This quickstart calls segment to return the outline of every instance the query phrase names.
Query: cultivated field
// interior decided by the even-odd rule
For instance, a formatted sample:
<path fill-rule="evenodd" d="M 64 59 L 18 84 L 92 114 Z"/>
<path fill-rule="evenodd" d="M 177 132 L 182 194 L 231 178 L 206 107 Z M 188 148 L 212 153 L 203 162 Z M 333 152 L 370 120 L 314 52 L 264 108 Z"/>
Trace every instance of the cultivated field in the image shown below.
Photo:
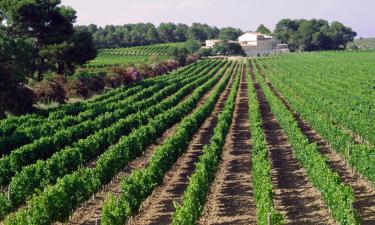
<path fill-rule="evenodd" d="M 164 75 L 111 91 L 88 101 L 65 105 L 51 110 L 44 115 L 35 114 L 8 118 L 0 122 L 0 187 L 0 219 L 3 224 L 98 224 L 114 225 L 121 224 L 352 224 L 375 224 L 375 150 L 375 81 L 374 52 L 316 52 L 255 59 L 220 60 L 206 59 Z M 104 54 L 130 55 L 121 50 L 117 53 L 108 50 Z"/>
<path fill-rule="evenodd" d="M 162 44 L 143 46 L 132 47 L 124 48 L 120 48 L 104 49 L 100 50 L 98 57 L 91 61 L 84 66 L 89 68 L 93 67 L 98 68 L 104 67 L 132 64 L 146 63 L 150 61 L 150 55 L 157 55 L 161 59 L 166 59 L 169 52 L 170 48 L 175 47 L 180 47 L 184 45 L 184 43 L 168 43 L 166 44 Z"/>

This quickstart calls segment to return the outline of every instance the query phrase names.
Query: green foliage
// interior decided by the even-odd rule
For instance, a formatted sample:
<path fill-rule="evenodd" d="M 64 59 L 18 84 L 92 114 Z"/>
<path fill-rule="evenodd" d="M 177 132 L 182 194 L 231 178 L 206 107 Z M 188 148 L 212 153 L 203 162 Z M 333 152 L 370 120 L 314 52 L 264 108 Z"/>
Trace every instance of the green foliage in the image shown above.
<path fill-rule="evenodd" d="M 15 112 L 19 111 L 18 107 L 22 101 L 29 104 L 25 109 L 29 111 L 32 106 L 33 102 L 28 100 L 31 96 L 25 96 L 21 95 L 21 100 L 18 96 L 22 93 L 20 89 L 19 84 L 26 80 L 26 75 L 30 73 L 32 66 L 31 62 L 33 50 L 32 46 L 28 43 L 22 40 L 18 39 L 13 39 L 6 37 L 1 31 L 0 34 L 0 104 L 0 118 L 4 117 L 5 111 L 10 110 L 11 112 Z"/>
<path fill-rule="evenodd" d="M 375 89 L 373 79 L 374 69 L 373 65 L 374 51 L 367 52 L 323 52 L 306 54 L 302 58 L 291 55 L 287 57 L 268 61 L 269 67 L 275 68 L 276 71 L 266 70 L 269 78 L 275 86 L 286 98 L 294 110 L 298 111 L 301 115 L 323 138 L 329 142 L 330 146 L 342 156 L 352 168 L 356 170 L 370 181 L 375 184 L 375 162 L 374 145 L 375 141 L 373 117 L 374 113 L 374 99 L 372 95 Z M 353 135 L 358 135 L 362 141 L 358 141 Z M 288 84 L 293 79 L 293 85 Z"/>
<path fill-rule="evenodd" d="M 260 24 L 257 29 L 256 32 L 263 33 L 261 34 L 266 34 L 270 35 L 271 33 L 271 32 L 264 24 Z"/>
<path fill-rule="evenodd" d="M 96 54 L 96 50 L 93 44 L 91 35 L 86 32 L 75 32 L 73 25 L 76 19 L 76 12 L 70 7 L 61 6 L 61 1 L 57 0 L 24 0 L 20 1 L 10 0 L 0 2 L 0 6 L 3 10 L 4 15 L 6 15 L 8 24 L 5 28 L 7 36 L 11 38 L 18 38 L 28 40 L 32 43 L 35 50 L 32 56 L 32 72 L 38 71 L 38 81 L 42 80 L 44 73 L 50 69 L 62 74 L 68 69 L 72 73 L 76 65 L 82 64 L 91 59 L 95 58 Z"/>
<path fill-rule="evenodd" d="M 213 51 L 213 53 L 221 55 L 239 55 L 244 56 L 245 54 L 242 48 L 238 43 L 234 43 L 225 41 L 221 41 L 221 42 L 215 44 L 212 51 Z"/>
<path fill-rule="evenodd" d="M 195 166 L 195 171 L 190 178 L 188 185 L 184 193 L 183 198 L 182 205 L 177 206 L 175 213 L 173 215 L 173 224 L 181 225 L 182 224 L 187 225 L 192 224 L 196 224 L 204 207 L 206 201 L 206 197 L 217 170 L 221 157 L 222 150 L 232 121 L 233 114 L 235 107 L 237 93 L 241 77 L 241 66 L 238 66 L 235 73 L 233 85 L 227 100 L 223 109 L 218 116 L 218 122 L 213 134 L 208 145 L 204 146 L 203 151 L 203 155 L 200 156 L 198 161 Z"/>
<path fill-rule="evenodd" d="M 284 220 L 283 215 L 275 210 L 273 200 L 272 182 L 270 172 L 270 167 L 268 149 L 263 130 L 263 125 L 259 106 L 259 102 L 255 92 L 255 88 L 250 74 L 253 73 L 253 65 L 251 61 L 250 66 L 250 70 L 246 74 L 246 80 L 248 84 L 248 94 L 249 98 L 248 102 L 249 108 L 249 119 L 251 135 L 252 149 L 252 165 L 253 187 L 257 211 L 257 218 L 258 224 L 264 225 L 268 225 L 268 215 L 270 212 L 272 224 L 283 224 Z"/>
<path fill-rule="evenodd" d="M 302 132 L 292 114 L 272 92 L 269 86 L 267 86 L 265 78 L 261 75 L 263 70 L 257 70 L 256 76 L 264 93 L 272 111 L 275 116 L 288 137 L 288 142 L 291 144 L 295 157 L 304 168 L 311 182 L 320 192 L 326 204 L 330 208 L 330 212 L 336 221 L 340 224 L 360 224 L 356 211 L 353 207 L 355 198 L 354 193 L 351 187 L 342 183 L 338 174 L 331 169 L 328 165 L 325 157 L 320 154 L 316 143 L 310 143 L 306 136 Z"/>
<path fill-rule="evenodd" d="M 330 25 L 328 21 L 315 19 L 309 20 L 299 20 L 283 19 L 277 23 L 274 33 L 278 39 L 285 43 L 288 43 L 291 50 L 296 51 L 298 50 L 305 51 L 330 50 L 345 49 L 347 44 L 347 43 L 351 42 L 357 34 L 349 27 L 344 26 L 341 22 L 332 22 Z"/>
<path fill-rule="evenodd" d="M 214 52 L 212 48 L 202 48 L 198 50 L 197 54 L 198 56 L 203 57 L 211 56 L 215 53 Z"/>
<path fill-rule="evenodd" d="M 182 48 L 173 47 L 169 49 L 169 56 L 180 63 L 180 65 L 186 65 L 187 60 L 187 56 L 189 52 L 185 47 L 183 48 Z"/>
<path fill-rule="evenodd" d="M 200 49 L 202 45 L 201 42 L 194 40 L 190 39 L 188 40 L 187 40 L 185 44 L 185 48 L 191 53 L 195 53 L 196 52 Z"/>
<path fill-rule="evenodd" d="M 119 142 L 116 148 L 120 148 L 122 141 L 121 137 L 129 134 L 135 129 L 152 121 L 152 118 L 159 115 L 171 105 L 178 102 L 190 92 L 197 87 L 210 79 L 210 76 L 201 76 L 206 72 L 212 69 L 218 63 L 214 62 L 207 67 L 203 64 L 194 68 L 194 70 L 187 70 L 177 78 L 169 81 L 169 88 L 161 89 L 159 94 L 155 94 L 155 97 L 139 101 L 132 101 L 135 107 L 142 111 L 131 114 L 124 118 L 119 119 L 118 121 L 91 134 L 84 139 L 82 139 L 75 143 L 71 147 L 67 147 L 58 152 L 45 161 L 40 161 L 23 168 L 22 171 L 14 176 L 9 186 L 12 190 L 11 201 L 13 207 L 22 203 L 36 190 L 41 189 L 47 183 L 55 183 L 58 178 L 63 176 L 102 154 L 109 146 Z M 173 93 L 175 93 L 172 98 L 165 100 L 161 100 L 168 94 Z M 189 72 L 198 73 L 193 76 L 188 76 Z M 180 84 L 175 83 L 180 80 Z M 152 107 L 147 107 L 152 104 Z"/>
<path fill-rule="evenodd" d="M 195 82 L 189 82 L 187 87 L 183 88 L 174 95 L 162 102 L 164 109 L 158 110 L 160 114 L 151 119 L 148 124 L 135 130 L 129 135 L 123 137 L 117 145 L 114 145 L 105 151 L 98 159 L 94 168 L 88 168 L 80 169 L 62 178 L 57 180 L 56 184 L 48 187 L 40 195 L 32 197 L 27 207 L 10 216 L 6 219 L 5 224 L 15 224 L 19 223 L 28 224 L 32 223 L 41 224 L 49 224 L 58 220 L 63 221 L 67 218 L 70 212 L 81 202 L 86 200 L 96 192 L 100 186 L 107 183 L 132 160 L 142 154 L 142 152 L 166 130 L 182 119 L 191 111 L 195 108 L 198 101 L 220 78 L 220 76 L 211 76 L 221 67 L 217 67 L 205 76 Z M 203 78 L 210 80 L 196 89 L 194 85 L 199 85 L 199 82 L 204 81 Z M 178 102 L 194 90 L 196 90 L 187 98 L 182 102 Z M 138 118 L 148 119 L 148 117 L 143 115 Z M 67 163 L 73 161 L 68 159 L 63 163 Z M 98 138 L 104 138 L 100 134 Z M 87 149 L 91 149 L 89 145 Z M 68 199 L 64 197 L 70 196 Z"/>
<path fill-rule="evenodd" d="M 183 119 L 176 129 L 175 133 L 164 142 L 164 144 L 158 147 L 155 152 L 146 168 L 134 171 L 131 175 L 124 178 L 121 185 L 122 192 L 118 200 L 117 208 L 113 212 L 107 211 L 109 210 L 102 211 L 103 224 L 108 225 L 113 223 L 113 221 L 118 221 L 122 223 L 130 216 L 136 213 L 141 204 L 152 192 L 155 187 L 163 181 L 164 174 L 170 169 L 179 157 L 185 150 L 193 136 L 200 126 L 209 115 L 213 109 L 220 94 L 224 89 L 230 77 L 226 76 L 214 89 L 209 98 L 205 101 L 203 105 L 199 107 L 191 114 Z M 206 89 L 208 91 L 215 84 L 213 82 L 195 90 L 192 97 L 198 99 L 198 93 L 204 93 Z M 219 75 L 216 75 L 216 83 L 223 74 L 224 74 L 226 67 L 220 69 Z M 105 205 L 113 206 L 113 199 L 109 198 L 104 204 Z M 123 210 L 118 214 L 118 210 Z"/>
<path fill-rule="evenodd" d="M 222 40 L 229 41 L 227 40 L 237 41 L 239 36 L 243 34 L 243 33 L 240 29 L 236 29 L 231 27 L 226 27 L 228 28 L 222 28 L 220 31 L 219 38 Z"/>
<path fill-rule="evenodd" d="M 208 39 L 218 38 L 221 36 L 226 39 L 234 40 L 238 35 L 243 34 L 241 30 L 233 28 L 224 28 L 220 30 L 216 27 L 210 26 L 206 24 L 194 23 L 190 26 L 183 24 L 161 23 L 158 27 L 150 23 L 139 23 L 135 24 L 128 24 L 121 26 L 108 25 L 104 27 L 97 27 L 96 25 L 80 26 L 74 27 L 79 31 L 86 31 L 92 34 L 95 45 L 99 48 L 106 48 L 129 47 L 165 43 L 180 42 L 184 42 L 189 39 L 191 39 L 203 42 Z"/>

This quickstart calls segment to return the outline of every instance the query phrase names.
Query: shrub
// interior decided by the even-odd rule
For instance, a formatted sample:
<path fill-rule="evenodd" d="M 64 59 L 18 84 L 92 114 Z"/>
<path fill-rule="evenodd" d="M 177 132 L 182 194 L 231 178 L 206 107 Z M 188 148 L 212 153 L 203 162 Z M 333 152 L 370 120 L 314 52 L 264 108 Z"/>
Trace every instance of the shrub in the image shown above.
<path fill-rule="evenodd" d="M 13 114 L 18 115 L 26 113 L 29 113 L 33 111 L 33 104 L 35 104 L 37 99 L 37 94 L 30 87 L 26 86 L 15 86 L 11 91 L 7 92 L 1 92 L 0 95 L 0 115 L 1 113 L 0 118 L 4 117 L 5 115 L 5 111 L 9 111 Z"/>
<path fill-rule="evenodd" d="M 198 61 L 199 57 L 198 55 L 189 55 L 187 58 L 186 62 L 188 63 L 186 64 L 191 64 Z"/>
<path fill-rule="evenodd" d="M 104 90 L 105 84 L 105 80 L 103 77 L 99 76 L 88 76 L 90 77 L 81 78 L 80 81 L 81 81 L 83 85 L 85 85 L 88 89 L 89 90 L 93 92 L 98 92 Z"/>
<path fill-rule="evenodd" d="M 65 103 L 66 97 L 66 92 L 64 88 L 61 84 L 54 81 L 43 80 L 35 85 L 34 89 L 38 96 L 38 101 L 45 103 L 47 103 L 53 101 L 60 103 Z"/>
<path fill-rule="evenodd" d="M 66 91 L 68 96 L 71 97 L 79 97 L 88 98 L 89 96 L 89 90 L 81 81 L 76 79 L 71 79 L 73 80 L 69 80 L 65 86 Z"/>

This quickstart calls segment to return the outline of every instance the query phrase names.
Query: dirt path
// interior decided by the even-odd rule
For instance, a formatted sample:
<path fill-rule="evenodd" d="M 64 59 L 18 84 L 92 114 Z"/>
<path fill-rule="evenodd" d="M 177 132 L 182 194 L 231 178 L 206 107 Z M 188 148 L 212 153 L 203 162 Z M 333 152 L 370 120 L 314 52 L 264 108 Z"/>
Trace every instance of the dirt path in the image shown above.
<path fill-rule="evenodd" d="M 297 122 L 301 130 L 311 143 L 316 142 L 319 149 L 322 154 L 327 157 L 328 163 L 333 170 L 339 174 L 342 179 L 343 183 L 350 185 L 353 189 L 355 193 L 355 200 L 354 207 L 357 211 L 362 221 L 361 222 L 362 225 L 371 225 L 375 224 L 375 192 L 373 188 L 369 183 L 369 182 L 361 178 L 361 176 L 350 168 L 342 157 L 330 147 L 329 143 L 325 140 L 305 121 L 296 113 L 292 109 L 289 104 L 286 100 L 284 96 L 283 97 L 269 81 L 268 84 L 272 91 L 284 104 L 293 115 Z"/>
<path fill-rule="evenodd" d="M 105 186 L 92 198 L 84 203 L 75 211 L 66 224 L 73 225 L 96 225 L 100 224 L 101 211 L 103 203 L 110 192 L 114 193 L 117 197 L 120 193 L 120 185 L 123 177 L 130 175 L 131 171 L 135 169 L 140 169 L 146 167 L 151 157 L 158 146 L 164 143 L 164 141 L 174 133 L 177 128 L 179 124 L 175 124 L 175 125 L 167 130 L 163 134 L 154 144 L 147 148 L 144 154 L 131 162 L 128 167 L 115 176 L 110 183 Z M 197 108 L 207 100 L 211 94 L 212 90 L 218 85 L 219 81 L 210 91 L 206 93 L 198 103 Z M 220 79 L 224 79 L 224 75 L 223 77 Z M 189 96 L 187 96 L 183 99 L 185 99 Z M 228 67 L 227 71 L 230 69 Z"/>
<path fill-rule="evenodd" d="M 208 144 L 217 123 L 217 115 L 223 107 L 228 96 L 233 82 L 233 77 L 223 93 L 221 94 L 219 99 L 215 106 L 214 110 L 211 114 L 205 121 L 196 134 L 195 134 L 186 151 L 177 161 L 170 171 L 168 171 L 164 178 L 163 184 L 155 189 L 151 196 L 146 200 L 140 210 L 139 214 L 129 220 L 128 224 L 135 225 L 156 224 L 154 225 L 166 224 L 170 224 L 172 220 L 172 216 L 175 210 L 174 202 L 180 202 L 184 192 L 188 184 L 188 177 L 191 176 L 195 169 L 195 164 L 201 154 L 204 145 Z"/>
<path fill-rule="evenodd" d="M 271 174 L 274 192 L 275 192 L 274 199 L 275 209 L 285 214 L 287 220 L 287 224 L 293 224 L 297 225 L 304 224 L 309 224 L 313 225 L 322 224 L 335 224 L 329 213 L 328 209 L 324 204 L 319 193 L 312 185 L 309 181 L 306 173 L 299 163 L 295 159 L 290 145 L 288 142 L 286 134 L 284 133 L 270 109 L 263 93 L 260 88 L 259 84 L 255 82 L 255 87 L 258 98 L 260 102 L 260 110 L 262 115 L 263 127 L 265 131 L 266 140 L 270 152 Z M 255 79 L 253 74 L 251 78 Z"/>
<path fill-rule="evenodd" d="M 247 83 L 243 72 L 241 79 L 240 88 L 237 95 L 235 112 L 231 127 L 224 146 L 221 163 L 215 179 L 212 185 L 204 211 L 199 223 L 200 224 L 256 224 L 256 208 L 253 195 L 251 169 L 251 150 L 248 114 L 248 106 Z"/>

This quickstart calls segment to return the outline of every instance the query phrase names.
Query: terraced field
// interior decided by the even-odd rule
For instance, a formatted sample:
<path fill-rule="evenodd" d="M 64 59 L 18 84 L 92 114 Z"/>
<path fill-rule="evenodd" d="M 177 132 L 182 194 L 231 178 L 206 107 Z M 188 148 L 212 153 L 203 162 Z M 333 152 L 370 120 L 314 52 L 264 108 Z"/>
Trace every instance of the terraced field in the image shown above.
<path fill-rule="evenodd" d="M 143 81 L 127 87 L 116 89 L 88 101 L 63 106 L 43 115 L 28 115 L 0 120 L 0 186 L 0 217 L 3 224 L 103 224 L 107 225 L 128 224 L 364 224 L 375 224 L 375 162 L 374 147 L 375 142 L 374 111 L 375 79 L 374 52 L 321 52 L 315 53 L 293 54 L 269 58 L 226 60 L 203 60 L 166 75 Z"/>

